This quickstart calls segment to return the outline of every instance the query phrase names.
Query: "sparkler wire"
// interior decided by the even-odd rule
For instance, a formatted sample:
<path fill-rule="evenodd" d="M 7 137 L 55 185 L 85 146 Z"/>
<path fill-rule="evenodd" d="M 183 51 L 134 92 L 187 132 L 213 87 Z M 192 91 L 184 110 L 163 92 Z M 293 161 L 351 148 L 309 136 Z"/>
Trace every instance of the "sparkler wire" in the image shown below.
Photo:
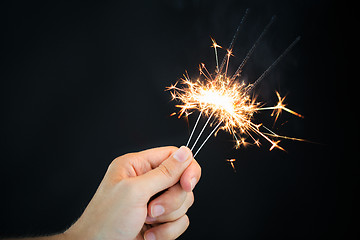
<path fill-rule="evenodd" d="M 262 81 L 267 74 L 272 70 L 285 55 L 289 52 L 300 39 L 300 36 L 298 36 L 284 51 L 272 64 L 268 67 L 256 81 L 252 84 L 250 86 L 248 90 L 249 91 L 251 91 L 258 83 Z"/>
<path fill-rule="evenodd" d="M 231 51 L 233 49 L 235 42 L 235 41 L 237 38 L 241 28 L 248 14 L 249 10 L 249 8 L 247 8 L 241 21 L 237 28 L 232 40 L 228 49 Z M 218 68 L 218 72 L 221 72 L 226 62 L 226 54 L 223 58 L 220 68 L 219 70 Z"/>
<path fill-rule="evenodd" d="M 209 117 L 202 129 L 197 138 L 191 149 L 192 152 L 194 148 L 198 141 L 205 129 L 208 124 L 214 113 L 213 111 L 212 113 Z"/>
<path fill-rule="evenodd" d="M 216 69 L 219 73 L 219 64 L 218 60 L 217 47 L 215 44 L 215 41 L 214 43 L 214 47 L 216 62 Z"/>
<path fill-rule="evenodd" d="M 199 115 L 195 124 L 189 138 L 187 143 L 186 146 L 188 147 L 192 137 L 194 133 L 200 119 L 202 114 L 201 110 L 199 114 Z"/>
<path fill-rule="evenodd" d="M 232 78 L 237 78 L 235 77 L 239 76 L 242 71 L 243 68 L 247 62 L 254 51 L 258 44 L 270 27 L 276 18 L 276 16 L 274 15 L 264 29 L 253 45 L 243 60 L 234 74 Z"/>
<path fill-rule="evenodd" d="M 194 159 L 198 153 L 202 148 L 208 140 L 214 133 L 219 127 L 221 125 L 223 121 L 222 121 L 217 124 L 217 125 L 207 137 L 198 149 L 194 155 Z"/>

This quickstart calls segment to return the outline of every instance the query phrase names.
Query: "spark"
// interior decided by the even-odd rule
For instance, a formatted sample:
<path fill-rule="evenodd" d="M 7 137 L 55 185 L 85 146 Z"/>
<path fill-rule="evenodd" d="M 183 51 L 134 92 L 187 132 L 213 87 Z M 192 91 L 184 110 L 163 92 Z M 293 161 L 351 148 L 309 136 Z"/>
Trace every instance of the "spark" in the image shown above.
<path fill-rule="evenodd" d="M 269 150 L 270 150 L 270 151 L 274 149 L 275 147 L 280 149 L 284 151 L 285 151 L 283 148 L 278 145 L 278 143 L 281 141 L 279 140 L 277 141 L 272 142 L 272 145 Z"/>
<path fill-rule="evenodd" d="M 227 159 L 226 161 L 230 164 L 236 174 L 236 168 L 235 170 L 234 162 L 237 160 L 235 159 Z"/>
<path fill-rule="evenodd" d="M 287 53 L 295 44 L 299 40 L 298 36 L 284 51 L 261 75 L 253 84 L 246 84 L 241 78 L 241 73 L 243 68 L 258 44 L 273 22 L 276 17 L 273 17 L 262 32 L 254 44 L 246 55 L 244 59 L 233 75 L 228 74 L 228 68 L 235 39 L 239 31 L 239 26 L 227 52 L 220 66 L 219 65 L 217 49 L 222 47 L 211 37 L 213 47 L 215 52 L 216 68 L 213 74 L 208 71 L 204 63 L 199 64 L 199 78 L 192 80 L 187 73 L 176 83 L 167 88 L 171 93 L 172 99 L 181 102 L 175 106 L 180 109 L 177 116 L 188 115 L 196 111 L 200 111 L 198 117 L 187 142 L 188 147 L 194 135 L 196 129 L 202 117 L 208 118 L 205 124 L 202 128 L 191 148 L 193 150 L 204 132 L 207 126 L 214 126 L 211 132 L 202 143 L 194 155 L 194 158 L 211 136 L 222 130 L 229 133 L 233 136 L 235 144 L 235 148 L 240 148 L 240 146 L 255 145 L 261 147 L 260 138 L 270 143 L 270 151 L 276 148 L 285 151 L 285 149 L 279 145 L 280 141 L 279 138 L 303 141 L 302 139 L 293 138 L 279 135 L 263 125 L 262 123 L 256 123 L 255 115 L 264 110 L 273 110 L 271 116 L 275 116 L 275 123 L 283 110 L 298 117 L 303 118 L 303 115 L 289 109 L 284 102 L 286 98 L 280 96 L 279 92 L 276 92 L 278 100 L 277 105 L 274 106 L 264 107 L 265 104 L 257 101 L 255 95 L 251 93 L 254 88 Z M 233 164 L 234 158 L 229 160 L 235 171 Z M 242 20 L 241 25 L 242 25 L 248 10 Z M 266 132 L 262 131 L 264 128 Z"/>
<path fill-rule="evenodd" d="M 282 110 L 286 111 L 292 114 L 301 118 L 304 118 L 304 116 L 294 111 L 287 108 L 286 109 L 286 104 L 283 103 L 286 97 L 286 96 L 282 98 L 278 92 L 276 90 L 276 94 L 278 98 L 278 102 L 276 106 L 272 107 L 261 108 L 260 110 L 271 110 L 272 108 L 273 112 L 272 111 L 271 116 L 275 116 L 275 122 L 276 122 L 278 118 L 281 113 Z"/>
<path fill-rule="evenodd" d="M 221 46 L 217 44 L 215 40 L 212 38 L 211 39 L 213 43 L 214 44 L 210 47 L 213 47 L 215 52 L 216 60 L 217 71 L 219 72 L 219 65 L 217 52 L 217 48 L 222 48 Z"/>

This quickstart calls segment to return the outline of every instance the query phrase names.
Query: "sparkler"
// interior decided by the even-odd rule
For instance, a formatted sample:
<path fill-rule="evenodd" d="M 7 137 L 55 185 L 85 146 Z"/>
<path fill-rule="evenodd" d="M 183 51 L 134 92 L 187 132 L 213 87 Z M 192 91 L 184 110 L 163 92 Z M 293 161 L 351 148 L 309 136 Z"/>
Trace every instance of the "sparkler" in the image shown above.
<path fill-rule="evenodd" d="M 285 98 L 277 92 L 278 102 L 275 106 L 266 107 L 261 103 L 256 101 L 256 97 L 251 92 L 267 75 L 290 50 L 298 42 L 300 38 L 296 38 L 260 76 L 253 84 L 246 84 L 241 78 L 241 74 L 244 66 L 254 51 L 260 41 L 268 30 L 275 19 L 273 16 L 246 55 L 244 59 L 233 75 L 229 75 L 228 71 L 228 67 L 234 44 L 243 23 L 248 13 L 247 9 L 219 67 L 218 53 L 217 49 L 222 47 L 215 42 L 211 37 L 213 47 L 215 52 L 216 68 L 214 73 L 210 74 L 205 65 L 202 62 L 199 67 L 200 76 L 195 80 L 191 80 L 187 73 L 175 84 L 167 88 L 171 93 L 172 99 L 181 102 L 175 107 L 179 108 L 178 117 L 191 114 L 198 109 L 199 114 L 186 145 L 189 146 L 201 118 L 206 116 L 207 120 L 194 142 L 191 148 L 192 152 L 207 126 L 213 127 L 212 131 L 205 139 L 195 153 L 194 158 L 211 136 L 216 135 L 219 130 L 223 130 L 229 133 L 233 136 L 236 148 L 250 144 L 260 147 L 260 139 L 264 139 L 271 144 L 270 151 L 276 148 L 285 151 L 279 144 L 280 142 L 279 138 L 304 141 L 300 139 L 279 135 L 268 128 L 261 123 L 255 123 L 254 119 L 254 115 L 263 110 L 273 110 L 271 116 L 275 116 L 275 123 L 283 110 L 298 117 L 304 117 L 296 112 L 287 108 L 284 102 Z M 235 171 L 234 163 L 235 159 L 230 159 L 229 162 Z M 249 137 L 253 143 L 246 141 Z"/>

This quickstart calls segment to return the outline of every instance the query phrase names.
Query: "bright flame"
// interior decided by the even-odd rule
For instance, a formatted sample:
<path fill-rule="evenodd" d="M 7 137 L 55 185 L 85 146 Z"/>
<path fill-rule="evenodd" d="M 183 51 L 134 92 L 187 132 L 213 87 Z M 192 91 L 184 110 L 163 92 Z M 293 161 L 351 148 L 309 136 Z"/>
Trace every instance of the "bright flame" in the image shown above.
<path fill-rule="evenodd" d="M 251 121 L 251 119 L 254 113 L 258 108 L 258 103 L 247 94 L 246 90 L 247 86 L 245 84 L 241 84 L 232 81 L 228 78 L 224 79 L 222 74 L 214 80 L 200 81 L 193 82 L 185 76 L 181 81 L 182 88 L 177 87 L 177 84 L 168 88 L 169 90 L 173 90 L 172 95 L 173 99 L 179 100 L 183 104 L 175 106 L 180 108 L 179 117 L 186 112 L 197 109 L 207 116 L 214 115 L 218 122 L 223 122 L 223 129 L 231 133 L 235 133 L 239 131 L 243 133 L 248 131 L 251 128 L 256 128 Z"/>

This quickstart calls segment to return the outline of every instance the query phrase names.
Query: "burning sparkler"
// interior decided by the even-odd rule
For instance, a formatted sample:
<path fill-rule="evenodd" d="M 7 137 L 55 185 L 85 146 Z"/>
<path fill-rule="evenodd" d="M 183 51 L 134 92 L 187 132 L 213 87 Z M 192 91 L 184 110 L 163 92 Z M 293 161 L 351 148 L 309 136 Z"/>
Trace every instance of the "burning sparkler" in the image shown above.
<path fill-rule="evenodd" d="M 200 112 L 187 143 L 188 147 L 202 116 L 206 116 L 207 120 L 194 142 L 191 149 L 193 151 L 205 129 L 208 125 L 215 126 L 194 154 L 194 158 L 211 136 L 221 130 L 228 132 L 233 136 L 236 149 L 251 143 L 245 140 L 250 137 L 255 145 L 260 146 L 260 138 L 264 139 L 271 144 L 270 151 L 276 148 L 284 150 L 279 144 L 278 138 L 282 138 L 303 141 L 299 139 L 278 135 L 261 123 L 254 123 L 253 119 L 255 114 L 263 110 L 273 110 L 272 115 L 277 120 L 282 110 L 286 111 L 296 116 L 304 118 L 303 116 L 287 108 L 284 103 L 285 97 L 282 98 L 278 92 L 276 92 L 279 101 L 276 106 L 266 107 L 256 100 L 252 91 L 287 53 L 299 40 L 298 36 L 284 51 L 260 76 L 253 84 L 247 84 L 240 79 L 243 68 L 258 44 L 274 21 L 275 17 L 270 20 L 233 75 L 228 73 L 228 67 L 234 44 L 240 29 L 247 15 L 248 9 L 245 14 L 220 65 L 219 64 L 217 48 L 222 48 L 212 39 L 212 46 L 215 52 L 216 66 L 215 73 L 210 74 L 203 62 L 199 67 L 200 77 L 192 81 L 186 72 L 183 77 L 179 82 L 167 88 L 171 93 L 173 100 L 177 100 L 181 103 L 175 106 L 180 109 L 178 113 L 179 117 L 190 114 L 197 110 Z M 230 159 L 229 162 L 234 169 L 234 163 L 235 159 Z"/>

